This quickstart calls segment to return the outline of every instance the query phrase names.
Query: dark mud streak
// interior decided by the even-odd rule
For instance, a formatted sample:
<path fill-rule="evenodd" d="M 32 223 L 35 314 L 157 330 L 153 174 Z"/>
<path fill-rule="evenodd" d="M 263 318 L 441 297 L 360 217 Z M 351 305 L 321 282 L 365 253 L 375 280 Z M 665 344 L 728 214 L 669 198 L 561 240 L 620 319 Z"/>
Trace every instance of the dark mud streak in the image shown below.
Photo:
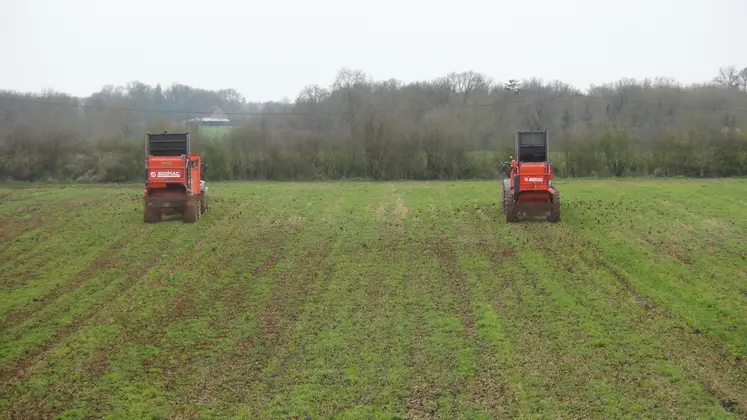
<path fill-rule="evenodd" d="M 219 329 L 226 325 L 230 325 L 233 320 L 244 313 L 242 310 L 248 292 L 248 288 L 242 287 L 242 283 L 233 282 L 222 287 L 215 292 L 216 300 L 227 302 L 230 312 L 216 316 L 210 323 L 212 328 Z M 274 240 L 271 245 L 271 250 L 261 266 L 252 271 L 252 275 L 256 278 L 271 270 L 285 255 L 285 245 L 286 239 Z M 173 386 L 176 378 L 170 376 L 167 382 L 167 387 Z M 213 279 L 218 280 L 222 274 L 221 272 L 215 272 Z M 228 260 L 224 260 L 216 264 L 222 266 L 231 262 Z"/>
<path fill-rule="evenodd" d="M 204 388 L 187 390 L 178 397 L 184 405 L 194 405 L 207 398 L 215 398 L 214 393 L 221 392 L 221 404 L 239 404 L 244 402 L 246 392 L 252 392 L 251 384 L 262 380 L 262 371 L 268 360 L 278 353 L 272 350 L 278 346 L 284 333 L 292 327 L 293 323 L 284 321 L 295 321 L 307 302 L 316 297 L 307 291 L 318 283 L 317 270 L 311 270 L 312 275 L 307 278 L 294 277 L 282 274 L 276 277 L 278 281 L 269 296 L 259 320 L 259 332 L 246 342 L 238 343 L 235 350 L 214 362 L 210 369 L 215 372 L 214 384 L 201 384 Z M 294 238 L 285 238 L 273 244 L 273 248 L 263 264 L 252 272 L 257 277 L 270 272 L 285 255 L 285 243 Z M 317 267 L 327 259 L 331 252 L 330 244 L 326 244 L 309 251 L 307 255 L 299 258 L 308 262 L 309 267 Z M 235 295 L 235 308 L 224 321 L 228 323 L 237 316 L 243 314 L 244 297 L 248 290 L 244 290 L 240 295 Z M 232 378 L 230 384 L 221 378 L 227 372 L 238 370 L 244 371 L 239 380 Z M 252 349 L 261 341 L 263 352 L 252 353 Z M 179 413 L 193 415 L 185 408 L 180 408 Z M 172 377 L 168 381 L 169 386 L 173 386 L 177 378 Z"/>
<path fill-rule="evenodd" d="M 614 265 L 601 257 L 595 246 L 575 237 L 573 245 L 584 250 L 576 253 L 589 267 L 602 267 L 616 278 L 622 287 L 640 306 L 646 310 L 646 316 L 638 326 L 653 332 L 652 327 L 647 324 L 655 318 L 663 318 L 672 319 L 677 316 L 667 309 L 655 304 L 639 294 L 630 280 Z M 716 362 L 712 365 L 716 371 L 737 372 L 747 372 L 747 364 L 744 359 L 734 355 L 724 349 L 723 344 L 699 333 L 691 335 L 690 331 L 699 331 L 685 320 L 678 317 L 678 322 L 684 323 L 684 329 L 678 338 L 689 344 L 688 348 L 706 348 L 718 357 L 708 357 L 708 361 Z M 700 375 L 696 371 L 684 370 L 706 389 L 709 394 L 718 401 L 725 410 L 741 418 L 747 419 L 747 396 L 742 396 L 741 401 L 732 394 L 724 390 L 716 380 L 711 380 Z M 683 366 L 683 358 L 677 351 L 682 349 L 678 346 L 674 347 L 663 345 L 667 359 Z M 541 246 L 544 251 L 554 256 L 559 255 L 551 246 Z M 672 342 L 659 335 L 659 339 L 664 338 L 663 344 L 667 341 Z M 698 360 L 704 356 L 696 356 Z"/>
<path fill-rule="evenodd" d="M 23 214 L 28 214 L 32 217 L 27 220 L 20 220 L 4 219 L 0 220 L 0 240 L 5 241 L 11 241 L 21 236 L 27 232 L 37 229 L 45 224 L 45 219 L 60 214 L 65 214 L 75 210 L 81 207 L 92 207 L 101 205 L 107 202 L 107 198 L 103 198 L 99 196 L 88 196 L 86 197 L 77 197 L 69 200 L 55 199 L 42 201 L 39 207 L 27 207 L 21 210 Z M 7 229 L 6 226 L 19 226 L 14 229 Z M 120 200 L 120 198 L 112 198 L 115 200 Z M 4 261 L 0 259 L 0 263 Z"/>
<path fill-rule="evenodd" d="M 500 256 L 495 252 L 492 251 L 487 253 L 492 269 L 501 274 L 501 281 L 498 287 L 498 292 L 492 300 L 493 309 L 505 319 L 506 319 L 506 308 L 501 297 L 510 289 L 512 289 L 513 283 L 517 280 L 510 276 L 502 273 L 501 268 L 505 262 L 504 253 Z M 517 316 L 522 319 L 523 316 L 523 297 L 520 291 L 517 288 L 515 298 L 517 301 Z M 515 259 L 512 263 L 516 264 Z"/>
<path fill-rule="evenodd" d="M 119 347 L 125 343 L 137 343 L 143 345 L 152 345 L 158 341 L 158 337 L 162 337 L 169 326 L 181 323 L 189 319 L 199 317 L 199 313 L 195 301 L 197 291 L 194 287 L 188 286 L 173 297 L 166 310 L 160 312 L 152 321 L 147 329 L 123 329 L 118 336 L 112 347 Z M 157 367 L 163 370 L 162 376 L 166 381 L 165 390 L 170 391 L 175 381 L 174 374 L 184 363 L 190 363 L 189 359 L 176 366 L 172 366 L 166 361 L 172 355 L 170 354 L 152 359 L 142 364 L 142 369 L 146 370 L 151 367 Z M 108 367 L 108 360 L 111 355 L 108 350 L 102 349 L 98 355 L 93 358 L 98 362 L 88 372 L 91 383 L 96 383 L 105 374 Z M 198 241 L 191 252 L 196 252 L 205 245 L 204 241 Z M 229 261 L 225 260 L 215 261 L 216 266 L 223 266 Z M 219 279 L 221 271 L 215 270 L 212 279 Z M 98 412 L 108 411 L 110 407 L 98 406 Z M 143 270 L 138 275 L 142 276 L 147 270 Z M 209 345 L 209 343 L 201 343 L 200 345 Z M 158 278 L 153 280 L 159 282 Z"/>
<path fill-rule="evenodd" d="M 644 236 L 645 237 L 640 238 L 645 242 L 650 245 L 661 253 L 661 255 L 665 255 L 675 259 L 682 263 L 687 265 L 691 265 L 695 263 L 693 259 L 686 256 L 685 252 L 671 246 L 662 246 L 662 244 L 655 241 L 648 237 Z"/>
<path fill-rule="evenodd" d="M 289 321 L 296 321 L 301 314 L 305 311 L 309 303 L 317 300 L 323 292 L 324 288 L 321 287 L 321 283 L 328 282 L 333 274 L 334 266 L 327 264 L 323 271 L 316 271 L 316 275 L 313 282 L 309 284 L 308 289 L 312 289 L 312 292 L 305 294 L 308 296 L 298 306 L 298 310 L 290 314 Z M 278 368 L 272 375 L 273 378 L 280 377 L 286 373 L 291 362 L 299 356 L 298 352 L 289 351 L 282 355 L 278 360 Z M 327 251 L 323 256 L 319 262 L 320 265 L 327 261 L 332 252 L 332 243 L 329 243 L 326 249 Z M 278 385 L 270 379 L 269 389 L 266 395 L 276 395 Z M 262 364 L 266 365 L 270 357 L 262 360 Z M 292 330 L 292 323 L 286 327 L 286 330 Z M 278 341 L 277 345 L 282 344 Z M 289 340 L 293 340 L 292 336 Z"/>
<path fill-rule="evenodd" d="M 466 343 L 476 343 L 478 340 L 478 336 L 475 326 L 475 319 L 472 307 L 470 287 L 459 269 L 456 256 L 451 245 L 443 232 L 439 232 L 436 243 L 435 251 L 439 258 L 441 266 L 444 271 L 447 284 L 451 286 L 451 290 L 456 301 L 458 316 L 463 327 L 464 331 L 460 334 Z M 454 389 L 452 397 L 456 397 L 456 391 L 469 385 L 466 383 L 459 383 Z"/>
<path fill-rule="evenodd" d="M 0 220 L 0 243 L 4 243 L 8 244 L 21 236 L 27 232 L 35 230 L 44 225 L 44 219 L 39 216 L 34 216 L 30 219 L 22 222 L 10 220 Z M 11 257 L 15 257 L 15 255 L 8 254 L 5 258 L 0 258 L 0 264 L 4 263 L 10 260 Z"/>
<path fill-rule="evenodd" d="M 95 306 L 87 313 L 73 319 L 71 323 L 60 328 L 39 346 L 33 349 L 26 355 L 0 370 L 0 395 L 7 395 L 13 384 L 27 379 L 34 366 L 42 360 L 45 353 L 52 349 L 67 337 L 75 333 L 96 315 L 106 305 L 124 294 L 137 285 L 137 281 L 123 283 L 123 287 L 115 291 L 112 295 Z M 137 280 L 145 272 L 157 264 L 159 260 L 159 256 L 153 256 L 143 268 L 138 269 L 134 276 L 129 277 Z M 32 407 L 18 407 L 12 409 L 11 414 L 16 414 L 23 418 L 28 418 L 28 413 L 37 411 Z M 44 401 L 40 401 L 35 404 L 38 408 Z"/>
<path fill-rule="evenodd" d="M 473 341 L 478 337 L 475 328 L 475 322 L 470 295 L 470 288 L 459 269 L 457 265 L 457 258 L 444 233 L 440 232 L 438 235 L 435 250 L 445 274 L 448 284 L 452 286 L 458 309 L 458 314 L 460 321 L 466 332 L 466 340 Z"/>
<path fill-rule="evenodd" d="M 580 249 L 574 254 L 580 258 L 586 263 L 588 267 L 600 267 L 611 273 L 618 281 L 621 287 L 643 308 L 647 310 L 656 309 L 660 311 L 665 311 L 665 308 L 659 308 L 652 302 L 637 292 L 636 288 L 624 273 L 604 259 L 600 257 L 593 245 L 586 243 L 579 243 L 579 239 L 574 238 L 575 243 L 572 245 L 577 245 Z M 552 257 L 564 257 L 554 247 L 550 246 L 538 239 L 538 247 L 546 254 Z M 565 267 L 568 272 L 573 273 L 573 267 Z M 595 254 L 592 257 L 591 253 Z"/>
<path fill-rule="evenodd" d="M 290 322 L 283 326 L 279 325 L 281 320 L 295 321 L 304 308 L 306 303 L 317 296 L 306 293 L 320 281 L 317 269 L 311 271 L 313 274 L 307 278 L 302 279 L 285 276 L 279 276 L 279 283 L 273 290 L 268 300 L 268 305 L 260 319 L 260 333 L 247 343 L 244 348 L 251 348 L 259 340 L 263 341 L 264 347 L 268 349 L 259 359 L 255 366 L 263 366 L 274 353 L 270 350 L 279 344 L 279 337 L 292 326 Z M 331 244 L 325 243 L 320 252 L 314 253 L 307 259 L 309 267 L 319 267 L 330 256 L 332 251 Z M 309 280 L 300 282 L 298 280 Z"/>
<path fill-rule="evenodd" d="M 466 343 L 474 344 L 478 347 L 477 355 L 478 359 L 484 355 L 489 354 L 488 344 L 479 339 L 475 324 L 475 316 L 473 311 L 470 286 L 466 280 L 457 263 L 457 257 L 447 237 L 443 232 L 439 232 L 433 250 L 439 259 L 447 285 L 453 293 L 457 308 L 457 314 L 464 329 L 461 335 Z M 467 383 L 458 383 L 453 392 L 464 389 L 470 392 L 471 402 L 486 408 L 495 415 L 505 415 L 505 407 L 515 405 L 516 400 L 505 379 L 497 369 L 493 367 L 485 368 L 478 363 L 475 379 Z M 429 407 L 428 403 L 437 400 L 439 390 L 431 384 L 425 383 L 425 378 L 421 376 L 416 381 L 407 402 L 408 417 L 429 417 L 435 414 Z M 424 353 L 415 353 L 419 360 L 414 366 L 424 366 Z"/>
<path fill-rule="evenodd" d="M 70 280 L 58 286 L 47 294 L 35 299 L 36 304 L 31 302 L 27 303 L 23 309 L 12 310 L 5 314 L 2 321 L 0 321 L 0 332 L 2 332 L 16 326 L 35 313 L 43 310 L 50 305 L 56 302 L 60 297 L 77 289 L 100 272 L 100 271 L 117 263 L 117 252 L 128 245 L 136 236 L 137 232 L 135 234 L 126 237 L 108 246 L 106 250 L 102 251 L 101 255 L 81 270 L 72 275 Z"/>
<path fill-rule="evenodd" d="M 119 348 L 126 343 L 137 343 L 143 345 L 152 345 L 155 337 L 162 336 L 169 324 L 177 323 L 198 315 L 194 299 L 196 292 L 194 288 L 188 288 L 176 294 L 172 300 L 170 306 L 174 310 L 162 312 L 155 327 L 142 330 L 122 330 L 115 339 L 116 341 L 108 346 L 96 352 L 91 356 L 92 362 L 85 366 L 86 383 L 95 386 L 107 371 L 111 354 L 110 348 Z M 67 395 L 68 398 L 62 400 L 58 397 L 58 405 L 47 413 L 51 417 L 57 416 L 65 410 L 70 408 L 68 404 L 74 400 L 74 395 Z M 105 407 L 103 403 L 94 402 L 88 414 L 102 415 L 112 407 Z M 143 372 L 154 367 L 161 367 L 166 364 L 159 360 L 148 360 L 141 363 L 140 368 Z M 56 395 L 65 395 L 64 383 L 56 391 Z M 80 379 L 75 382 L 79 383 Z"/>
<path fill-rule="evenodd" d="M 131 343 L 152 344 L 154 337 L 163 334 L 168 326 L 197 315 L 193 297 L 195 293 L 194 288 L 188 288 L 175 296 L 170 307 L 174 308 L 174 312 L 166 311 L 160 312 L 152 327 L 145 329 L 122 329 L 111 344 L 90 356 L 93 361 L 85 368 L 86 376 L 85 383 L 96 384 L 107 371 L 112 348 L 119 348 L 124 343 Z M 129 292 L 150 269 L 159 265 L 161 256 L 157 254 L 153 254 L 146 264 L 138 269 L 131 278 L 137 280 L 130 283 L 124 283 L 126 287 L 118 290 L 109 297 L 95 306 L 93 311 L 81 320 L 81 324 L 89 321 L 97 315 L 106 305 Z M 62 388 L 55 390 L 58 405 L 40 412 L 44 401 L 32 401 L 31 405 L 15 408 L 14 412 L 21 413 L 21 418 L 25 418 L 31 412 L 38 412 L 48 418 L 54 417 L 70 407 L 63 406 L 75 398 Z M 199 241 L 187 254 L 195 252 L 202 245 Z M 99 410 L 106 411 L 109 407 L 93 406 Z M 58 335 L 62 337 L 72 334 L 76 331 Z M 51 345 L 40 351 L 43 355 Z M 226 216 L 217 223 L 225 222 Z M 146 363 L 142 369 L 149 368 Z M 53 342 L 60 341 L 54 338 Z M 67 398 L 59 398 L 63 395 Z M 158 279 L 153 280 L 158 283 Z"/>
<path fill-rule="evenodd" d="M 284 255 L 285 249 L 285 242 L 283 241 L 278 244 L 274 245 L 272 250 L 264 262 L 263 265 L 254 270 L 252 273 L 254 277 L 258 277 L 271 270 Z"/>
<path fill-rule="evenodd" d="M 511 291 L 515 293 L 514 297 L 518 303 L 516 317 L 520 320 L 524 320 L 523 309 L 523 297 L 520 290 L 514 290 L 512 286 L 516 279 L 505 273 L 503 267 L 507 264 L 517 264 L 515 247 L 504 245 L 500 246 L 496 245 L 490 249 L 486 247 L 480 250 L 487 255 L 491 271 L 500 275 L 501 279 L 496 294 L 490 301 L 492 308 L 500 317 L 503 324 L 508 319 L 505 295 Z M 500 419 L 521 414 L 522 410 L 517 392 L 503 376 L 503 372 L 490 370 L 500 377 L 498 383 L 499 389 L 506 395 L 503 399 L 503 406 L 498 405 L 494 402 L 488 406 Z M 516 328 L 516 326 L 507 326 L 503 333 L 508 333 L 510 328 Z M 485 349 L 482 354 L 490 354 L 490 350 Z M 486 395 L 485 398 L 489 399 L 494 395 Z M 527 280 L 527 283 L 532 283 L 532 280 Z M 495 406 L 501 407 L 499 411 Z M 512 339 L 510 336 L 505 338 Z"/>
<path fill-rule="evenodd" d="M 436 405 L 428 403 L 437 401 L 441 388 L 436 384 L 428 381 L 428 377 L 425 373 L 425 368 L 428 364 L 425 351 L 425 330 L 426 320 L 424 308 L 417 306 L 408 308 L 408 312 L 411 316 L 415 328 L 412 335 L 412 344 L 408 349 L 408 361 L 406 367 L 413 373 L 410 381 L 412 385 L 409 390 L 409 394 L 402 399 L 406 410 L 406 418 L 411 419 L 431 418 L 435 415 Z M 408 286 L 417 294 L 425 294 L 427 279 L 417 277 L 408 280 Z"/>

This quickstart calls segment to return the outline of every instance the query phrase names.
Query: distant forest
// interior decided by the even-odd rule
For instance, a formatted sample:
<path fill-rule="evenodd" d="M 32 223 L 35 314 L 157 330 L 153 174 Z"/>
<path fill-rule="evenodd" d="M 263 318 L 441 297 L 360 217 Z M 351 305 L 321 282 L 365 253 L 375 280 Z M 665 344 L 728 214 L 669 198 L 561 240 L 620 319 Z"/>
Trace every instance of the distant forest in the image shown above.
<path fill-rule="evenodd" d="M 478 72 L 451 73 L 435 80 L 407 84 L 397 80 L 374 81 L 361 70 L 341 69 L 329 87 L 308 85 L 294 101 L 251 103 L 235 89 L 210 91 L 177 84 L 165 88 L 132 81 L 125 86 L 107 86 L 88 97 L 78 98 L 60 92 L 22 93 L 0 90 L 0 178 L 19 180 L 82 180 L 112 182 L 141 181 L 144 176 L 144 133 L 190 130 L 194 149 L 205 157 L 208 179 L 260 179 L 283 180 L 341 179 L 488 179 L 501 177 L 502 164 L 513 152 L 516 129 L 549 130 L 551 159 L 559 177 L 612 176 L 670 176 L 715 177 L 747 175 L 747 68 L 723 67 L 710 81 L 686 86 L 665 77 L 640 81 L 625 79 L 588 89 L 585 93 L 561 81 L 531 79 L 497 82 Z M 232 121 L 232 128 L 216 134 L 182 122 L 191 118 L 208 116 L 217 111 Z"/>

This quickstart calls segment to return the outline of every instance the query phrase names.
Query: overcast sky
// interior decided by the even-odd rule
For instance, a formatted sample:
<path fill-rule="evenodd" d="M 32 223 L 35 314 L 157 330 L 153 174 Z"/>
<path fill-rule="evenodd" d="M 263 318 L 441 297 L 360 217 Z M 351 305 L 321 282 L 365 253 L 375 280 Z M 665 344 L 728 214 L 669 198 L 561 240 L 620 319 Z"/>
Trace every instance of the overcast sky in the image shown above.
<path fill-rule="evenodd" d="M 280 100 L 284 95 L 293 100 L 306 83 L 329 86 L 340 67 L 360 68 L 376 80 L 396 78 L 406 82 L 435 78 L 453 71 L 476 70 L 501 81 L 536 76 L 546 80 L 561 79 L 581 89 L 624 77 L 637 78 L 667 76 L 685 83 L 709 81 L 724 65 L 747 66 L 747 0 L 562 0 L 472 1 L 379 0 L 364 2 L 336 0 L 296 1 L 248 1 L 132 0 L 116 2 L 85 0 L 0 0 L 0 88 L 34 92 L 46 88 L 87 96 L 107 84 L 121 85 L 133 80 L 166 86 L 177 82 L 208 89 L 235 88 L 252 101 Z"/>

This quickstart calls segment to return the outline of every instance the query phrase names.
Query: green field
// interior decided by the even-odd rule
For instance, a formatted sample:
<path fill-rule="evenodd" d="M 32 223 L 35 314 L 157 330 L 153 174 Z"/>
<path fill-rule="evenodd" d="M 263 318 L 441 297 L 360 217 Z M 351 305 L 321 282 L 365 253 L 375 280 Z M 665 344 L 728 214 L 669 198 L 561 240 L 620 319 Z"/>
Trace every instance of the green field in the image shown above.
<path fill-rule="evenodd" d="M 742 418 L 747 417 L 747 180 L 728 180 L 557 180 L 563 201 L 561 223 L 531 222 L 506 224 L 500 212 L 499 182 L 301 183 L 211 183 L 213 206 L 195 225 L 173 221 L 143 224 L 140 186 L 0 186 L 0 418 L 213 418 Z"/>
<path fill-rule="evenodd" d="M 199 133 L 208 137 L 220 137 L 224 135 L 230 134 L 234 127 L 228 126 L 199 126 Z"/>

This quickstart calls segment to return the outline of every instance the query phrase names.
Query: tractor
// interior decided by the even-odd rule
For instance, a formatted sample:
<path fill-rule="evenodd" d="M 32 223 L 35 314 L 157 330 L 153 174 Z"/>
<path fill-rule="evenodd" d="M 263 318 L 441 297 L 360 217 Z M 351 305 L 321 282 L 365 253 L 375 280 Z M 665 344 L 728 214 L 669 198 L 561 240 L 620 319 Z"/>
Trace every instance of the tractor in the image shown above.
<path fill-rule="evenodd" d="M 143 197 L 144 201 L 144 223 L 153 223 L 162 221 L 164 216 L 176 214 L 181 214 L 184 222 L 189 223 L 195 223 L 209 207 L 208 194 L 208 188 L 204 179 L 204 164 L 199 154 L 190 153 L 190 133 L 169 133 L 165 132 L 160 134 L 146 134 L 146 179 Z"/>
<path fill-rule="evenodd" d="M 504 172 L 507 177 L 503 182 L 503 192 L 502 209 L 505 214 L 506 221 L 510 223 L 517 222 L 524 217 L 530 217 L 545 216 L 547 221 L 554 223 L 560 221 L 560 194 L 552 185 L 553 169 L 549 160 L 548 131 L 523 131 L 519 130 L 516 134 L 516 156 L 511 163 L 504 163 Z"/>

